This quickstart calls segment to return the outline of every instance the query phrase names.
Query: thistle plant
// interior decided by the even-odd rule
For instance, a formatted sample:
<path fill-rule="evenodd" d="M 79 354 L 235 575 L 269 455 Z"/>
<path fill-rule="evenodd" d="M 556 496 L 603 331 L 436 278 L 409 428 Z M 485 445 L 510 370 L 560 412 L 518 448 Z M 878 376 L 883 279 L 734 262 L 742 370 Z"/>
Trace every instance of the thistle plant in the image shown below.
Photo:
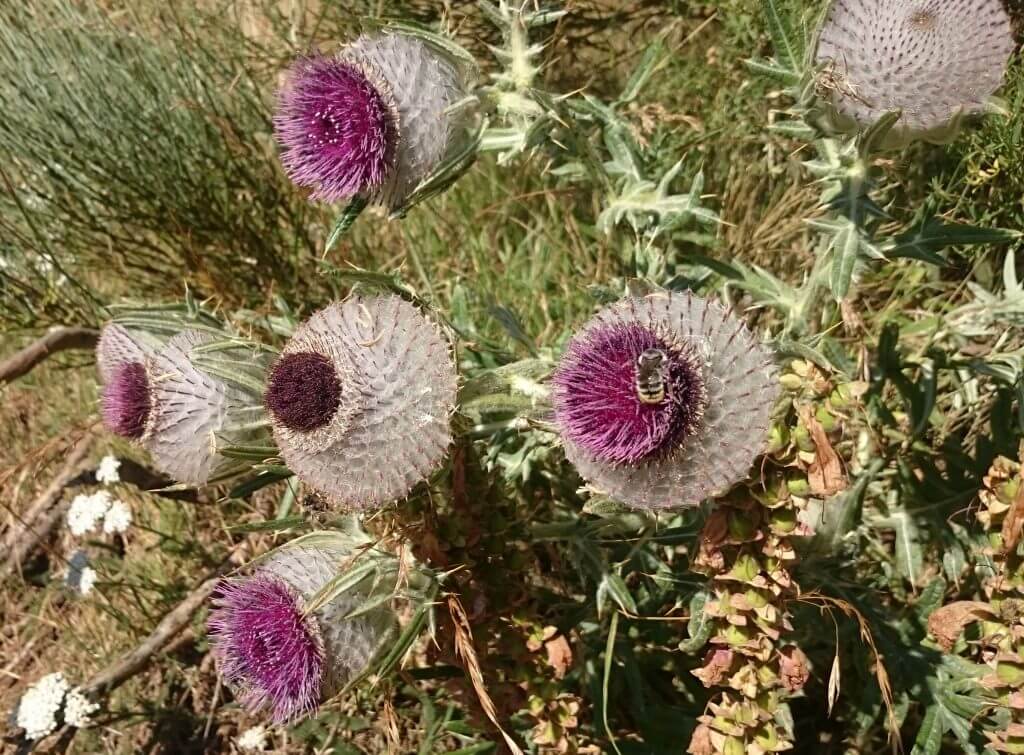
<path fill-rule="evenodd" d="M 395 295 L 367 297 L 355 296 L 322 309 L 300 325 L 269 372 L 265 402 L 280 451 L 289 468 L 331 505 L 359 509 L 375 508 L 406 496 L 415 485 L 426 478 L 440 465 L 452 440 L 450 417 L 454 410 L 457 379 L 449 342 L 441 330 L 414 306 Z"/>
<path fill-rule="evenodd" d="M 985 478 L 976 517 L 982 528 L 986 546 L 976 567 L 982 590 L 981 600 L 954 601 L 936 610 L 928 618 L 929 631 L 944 652 L 966 657 L 977 669 L 969 675 L 984 690 L 986 707 L 979 715 L 990 750 L 1003 753 L 1024 753 L 1024 559 L 1020 553 L 1024 532 L 1024 480 L 1021 463 L 1024 459 L 1023 447 L 1020 461 L 998 456 Z"/>
<path fill-rule="evenodd" d="M 208 623 L 215 658 L 227 683 L 250 712 L 267 712 L 276 723 L 290 722 L 313 713 L 321 703 L 347 688 L 377 668 L 396 637 L 397 621 L 388 601 L 387 574 L 394 585 L 398 565 L 392 557 L 368 548 L 369 541 L 360 541 L 360 550 L 354 550 L 352 539 L 339 532 L 303 537 L 275 550 L 259 561 L 246 575 L 226 580 L 215 595 Z"/>
<path fill-rule="evenodd" d="M 876 159 L 886 149 L 905 146 L 914 140 L 950 140 L 959 132 L 965 114 L 984 112 L 987 99 L 1000 84 L 1014 42 L 1000 0 L 968 0 L 948 3 L 871 1 L 858 3 L 836 0 L 818 31 L 808 28 L 807 19 L 785 11 L 780 0 L 763 0 L 776 54 L 770 61 L 750 61 L 751 67 L 784 83 L 794 102 L 787 117 L 771 126 L 778 134 L 813 143 L 818 155 L 804 164 L 822 186 L 821 205 L 826 214 L 810 223 L 821 234 L 818 261 L 794 296 L 801 320 L 792 326 L 810 330 L 827 325 L 835 313 L 819 299 L 826 285 L 837 302 L 851 298 L 855 282 L 871 264 L 897 258 L 910 258 L 937 265 L 946 264 L 939 251 L 951 245 L 1007 242 L 1018 234 L 1000 229 L 982 229 L 937 219 L 934 208 L 927 206 L 903 222 L 903 229 L 882 235 L 883 224 L 892 228 L 887 198 L 877 195 L 883 173 Z M 761 285 L 744 285 L 755 295 Z"/>
<path fill-rule="evenodd" d="M 311 198 L 331 202 L 358 196 L 400 213 L 409 197 L 446 159 L 461 148 L 464 137 L 463 118 L 456 106 L 465 96 L 467 74 L 461 62 L 417 38 L 403 34 L 391 33 L 360 36 L 333 57 L 317 56 L 296 61 L 280 94 L 275 122 L 277 138 L 285 149 L 281 159 L 296 184 L 312 188 Z"/>
<path fill-rule="evenodd" d="M 820 31 L 815 61 L 820 71 L 816 86 L 831 107 L 832 125 L 847 131 L 859 131 L 872 125 L 891 111 L 900 115 L 884 141 L 890 147 L 917 139 L 942 142 L 954 139 L 964 116 L 985 112 L 992 106 L 988 98 L 1001 86 L 1007 61 L 1015 46 L 1009 19 L 1001 0 L 962 0 L 958 2 L 907 2 L 839 0 L 833 3 Z"/>
<path fill-rule="evenodd" d="M 255 444 L 265 434 L 262 405 L 263 377 L 267 362 L 261 349 L 227 333 L 221 324 L 198 311 L 190 301 L 184 308 L 171 307 L 162 311 L 124 310 L 119 321 L 104 326 L 97 348 L 97 366 L 103 383 L 101 402 L 104 423 L 113 432 L 138 443 L 150 453 L 158 469 L 184 485 L 201 485 L 218 476 L 238 471 L 239 463 L 225 454 L 224 449 L 240 444 Z"/>
<path fill-rule="evenodd" d="M 690 293 L 657 292 L 641 298 L 628 298 L 599 312 L 573 339 L 552 378 L 555 422 L 568 459 L 593 488 L 633 508 L 658 509 L 697 505 L 706 498 L 722 494 L 748 474 L 751 464 L 764 447 L 770 414 L 778 391 L 770 356 L 740 319 L 716 302 L 704 300 Z M 656 361 L 645 375 L 644 358 Z"/>

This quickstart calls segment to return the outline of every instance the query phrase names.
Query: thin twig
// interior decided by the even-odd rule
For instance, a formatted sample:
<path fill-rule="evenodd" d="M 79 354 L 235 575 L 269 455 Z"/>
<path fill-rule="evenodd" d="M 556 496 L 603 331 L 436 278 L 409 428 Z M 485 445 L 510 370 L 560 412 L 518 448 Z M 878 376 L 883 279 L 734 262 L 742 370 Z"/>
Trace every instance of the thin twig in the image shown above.
<path fill-rule="evenodd" d="M 93 436 L 87 435 L 76 443 L 68 452 L 68 456 L 60 470 L 40 496 L 32 504 L 24 516 L 12 524 L 4 539 L 2 547 L 8 557 L 0 569 L 0 582 L 20 567 L 23 561 L 53 529 L 70 504 L 66 501 L 61 502 L 62 492 L 85 468 L 84 460 L 91 448 Z"/>
<path fill-rule="evenodd" d="M 98 332 L 94 329 L 82 327 L 60 327 L 54 329 L 9 357 L 0 362 L 0 384 L 10 382 L 26 374 L 43 361 L 54 354 L 68 349 L 93 349 L 98 341 Z"/>

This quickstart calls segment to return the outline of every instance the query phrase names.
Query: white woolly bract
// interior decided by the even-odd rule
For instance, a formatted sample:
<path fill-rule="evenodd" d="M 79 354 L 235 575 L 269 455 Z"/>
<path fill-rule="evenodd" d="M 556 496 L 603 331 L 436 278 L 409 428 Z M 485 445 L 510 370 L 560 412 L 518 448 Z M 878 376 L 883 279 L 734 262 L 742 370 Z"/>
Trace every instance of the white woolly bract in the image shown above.
<path fill-rule="evenodd" d="M 406 496 L 415 485 L 429 476 L 441 463 L 452 440 L 450 420 L 456 400 L 457 374 L 448 343 L 437 327 L 411 304 L 397 296 L 355 297 L 320 310 L 299 326 L 282 353 L 314 352 L 326 356 L 334 365 L 342 385 L 342 403 L 329 426 L 307 433 L 291 431 L 273 418 L 275 439 L 288 466 L 298 477 L 332 503 L 345 508 L 364 509 L 381 506 Z"/>
<path fill-rule="evenodd" d="M 69 687 L 62 672 L 55 672 L 43 677 L 29 687 L 19 701 L 16 718 L 17 725 L 25 730 L 25 737 L 32 740 L 43 739 L 57 728 L 57 717 Z"/>
<path fill-rule="evenodd" d="M 825 66 L 825 72 L 819 79 L 819 92 L 825 87 L 842 125 L 865 128 L 890 111 L 899 110 L 903 113 L 888 141 L 894 144 L 917 137 L 939 142 L 950 139 L 961 114 L 984 112 L 989 98 L 1001 84 L 1008 58 L 1014 48 L 1010 22 L 1000 0 L 835 0 L 821 31 L 816 56 L 818 64 Z"/>
<path fill-rule="evenodd" d="M 124 363 L 133 362 L 143 363 L 146 357 L 153 351 L 154 344 L 141 335 L 131 333 L 121 325 L 114 323 L 108 323 L 101 330 L 96 350 L 97 367 L 103 382 L 108 382 L 117 368 Z"/>
<path fill-rule="evenodd" d="M 445 112 L 453 105 L 465 97 L 465 81 L 457 66 L 420 40 L 402 34 L 363 35 L 342 50 L 341 57 L 365 71 L 371 81 L 384 81 L 386 93 L 398 115 L 399 138 L 395 164 L 384 184 L 375 194 L 373 200 L 391 209 L 399 207 L 420 182 L 429 175 L 460 143 L 461 121 Z"/>
<path fill-rule="evenodd" d="M 217 452 L 220 442 L 233 442 L 227 422 L 231 412 L 244 410 L 253 401 L 243 391 L 216 378 L 197 368 L 192 361 L 193 348 L 216 340 L 211 335 L 195 330 L 185 330 L 171 338 L 159 352 L 148 359 L 146 365 L 150 389 L 150 412 L 142 443 L 149 450 L 158 469 L 179 482 L 189 485 L 203 485 L 227 460 Z"/>
<path fill-rule="evenodd" d="M 323 694 L 325 699 L 340 691 L 348 682 L 362 673 L 378 653 L 384 641 L 390 636 L 397 619 L 388 607 L 379 607 L 355 618 L 345 617 L 367 599 L 366 584 L 361 584 L 341 593 L 313 613 L 325 652 L 325 676 Z M 298 545 L 284 547 L 273 554 L 259 567 L 259 571 L 266 572 L 284 581 L 299 594 L 304 601 L 310 601 L 323 586 L 340 575 L 342 570 L 353 563 L 355 554 L 338 549 Z"/>
<path fill-rule="evenodd" d="M 66 517 L 68 527 L 72 535 L 79 537 L 95 530 L 103 518 L 110 506 L 112 501 L 110 494 L 104 489 L 91 494 L 79 494 L 72 501 Z"/>
<path fill-rule="evenodd" d="M 100 704 L 90 701 L 78 687 L 70 689 L 66 696 L 64 707 L 64 721 L 73 727 L 84 728 L 92 725 L 91 714 L 98 710 Z"/>
<path fill-rule="evenodd" d="M 636 323 L 692 344 L 703 360 L 707 402 L 700 426 L 669 455 L 638 465 L 614 465 L 602 462 L 563 437 L 566 456 L 591 487 L 628 506 L 645 509 L 663 509 L 697 505 L 706 499 L 722 493 L 747 476 L 753 461 L 764 447 L 772 409 L 779 392 L 771 355 L 740 320 L 718 303 L 687 293 L 659 292 L 640 298 L 627 298 L 602 310 L 584 326 L 583 332 L 612 325 Z"/>
<path fill-rule="evenodd" d="M 95 473 L 96 481 L 102 484 L 112 484 L 120 481 L 119 470 L 122 461 L 111 455 L 106 455 L 101 461 Z"/>

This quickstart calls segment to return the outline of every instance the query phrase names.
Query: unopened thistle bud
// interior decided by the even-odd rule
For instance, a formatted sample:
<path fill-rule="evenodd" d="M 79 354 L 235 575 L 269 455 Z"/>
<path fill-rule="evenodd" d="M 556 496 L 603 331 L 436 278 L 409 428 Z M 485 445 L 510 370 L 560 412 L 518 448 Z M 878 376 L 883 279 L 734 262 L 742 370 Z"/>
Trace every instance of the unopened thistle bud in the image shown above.
<path fill-rule="evenodd" d="M 457 65 L 418 39 L 399 34 L 361 36 L 334 57 L 315 55 L 295 62 L 279 95 L 274 131 L 284 150 L 281 160 L 294 183 L 312 189 L 311 198 L 331 202 L 359 195 L 392 209 L 398 208 L 419 183 L 430 174 L 458 144 L 462 125 L 449 108 L 465 96 L 464 78 Z"/>
<path fill-rule="evenodd" d="M 569 460 L 593 487 L 632 507 L 654 509 L 695 505 L 709 497 L 721 493 L 746 476 L 756 455 L 764 449 L 771 412 L 778 390 L 770 355 L 741 321 L 717 303 L 686 293 L 659 292 L 642 298 L 628 298 L 599 312 L 572 340 L 553 377 L 555 419 Z"/>
<path fill-rule="evenodd" d="M 820 34 L 816 61 L 823 69 L 818 78 L 818 92 L 830 101 L 840 129 L 865 128 L 891 110 L 902 113 L 887 143 L 898 144 L 917 138 L 933 141 L 949 141 L 954 135 L 961 116 L 985 111 L 990 96 L 1001 86 L 1008 58 L 1015 47 L 1010 22 L 1000 0 L 835 0 Z"/>
<path fill-rule="evenodd" d="M 325 307 L 299 326 L 270 372 L 265 400 L 276 442 L 289 468 L 302 480 L 338 507 L 361 509 L 379 506 L 403 497 L 440 464 L 451 442 L 450 417 L 454 409 L 457 377 L 448 342 L 437 327 L 414 306 L 397 296 L 357 297 Z"/>
<path fill-rule="evenodd" d="M 367 669 L 396 626 L 391 609 L 377 608 L 353 618 L 347 617 L 368 595 L 358 587 L 340 594 L 313 612 L 306 611 L 306 603 L 335 576 L 352 554 L 329 548 L 286 546 L 267 559 L 250 575 L 224 581 L 214 596 L 208 626 L 215 657 L 222 675 L 242 703 L 252 712 L 267 711 L 277 724 L 291 721 L 314 712 L 321 702 L 335 694 Z"/>

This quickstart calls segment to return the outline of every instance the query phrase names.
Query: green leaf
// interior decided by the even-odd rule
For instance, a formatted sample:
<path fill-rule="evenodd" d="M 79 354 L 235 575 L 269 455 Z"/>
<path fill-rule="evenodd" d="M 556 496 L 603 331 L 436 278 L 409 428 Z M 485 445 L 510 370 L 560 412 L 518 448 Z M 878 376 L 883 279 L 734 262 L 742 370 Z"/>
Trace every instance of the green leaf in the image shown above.
<path fill-rule="evenodd" d="M 621 576 L 613 572 L 606 572 L 598 588 L 598 609 L 600 614 L 606 596 L 610 596 L 623 611 L 630 615 L 637 615 L 637 607 L 634 599 Z"/>
<path fill-rule="evenodd" d="M 860 231 L 852 222 L 846 221 L 832 240 L 832 264 L 830 273 L 830 288 L 837 301 L 845 298 L 849 291 L 855 266 L 860 248 Z"/>
<path fill-rule="evenodd" d="M 919 226 L 884 242 L 881 248 L 889 258 L 912 258 L 938 265 L 945 265 L 947 261 L 936 252 L 949 246 L 960 245 L 969 246 L 973 245 L 1009 243 L 1021 239 L 1021 232 L 1013 230 L 998 228 L 982 228 L 966 224 L 947 223 L 931 215 L 923 220 Z"/>
<path fill-rule="evenodd" d="M 368 204 L 368 199 L 361 195 L 354 196 L 338 216 L 326 240 L 324 250 L 325 255 L 330 252 L 340 239 L 351 227 Z"/>
<path fill-rule="evenodd" d="M 713 619 L 709 618 L 704 609 L 710 595 L 705 591 L 699 591 L 691 598 L 689 606 L 689 621 L 686 629 L 690 638 L 679 643 L 679 651 L 689 654 L 695 653 L 705 646 L 711 635 L 714 625 Z"/>
<path fill-rule="evenodd" d="M 920 540 L 920 534 L 916 523 L 911 515 L 904 511 L 899 511 L 872 523 L 878 528 L 893 530 L 896 536 L 894 546 L 895 560 L 897 571 L 908 581 L 913 585 L 917 584 L 922 574 L 923 568 L 923 551 Z"/>
<path fill-rule="evenodd" d="M 781 0 L 762 0 L 762 9 L 774 47 L 774 57 L 781 69 L 791 72 L 792 76 L 799 78 L 799 74 L 803 61 L 803 52 L 802 45 L 798 39 L 792 26 L 787 12 L 783 10 Z"/>
<path fill-rule="evenodd" d="M 668 59 L 663 57 L 665 40 L 672 27 L 667 27 L 648 46 L 640 62 L 632 74 L 616 104 L 628 104 L 637 98 L 650 78 L 663 64 Z"/>
<path fill-rule="evenodd" d="M 301 527 L 309 526 L 310 523 L 302 516 L 295 516 L 233 526 L 228 527 L 227 531 L 234 534 L 239 533 L 272 531 L 277 532 L 288 532 Z"/>

